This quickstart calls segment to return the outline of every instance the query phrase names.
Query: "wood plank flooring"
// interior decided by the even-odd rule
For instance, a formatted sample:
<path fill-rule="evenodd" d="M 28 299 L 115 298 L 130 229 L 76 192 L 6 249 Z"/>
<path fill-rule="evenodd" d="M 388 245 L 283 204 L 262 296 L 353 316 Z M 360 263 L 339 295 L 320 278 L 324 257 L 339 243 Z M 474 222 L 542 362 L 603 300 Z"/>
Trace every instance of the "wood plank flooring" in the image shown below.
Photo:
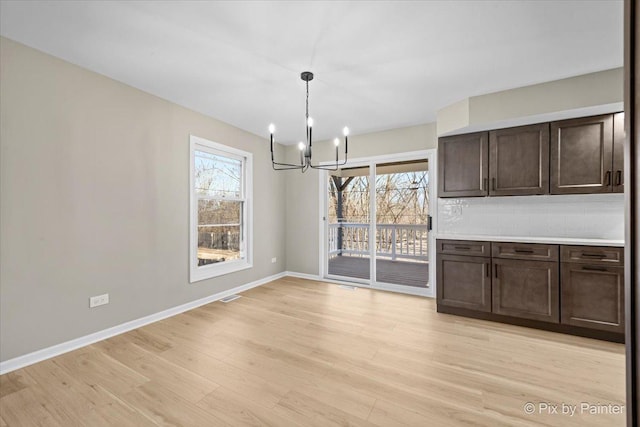
<path fill-rule="evenodd" d="M 378 282 L 426 288 L 429 278 L 429 266 L 427 262 L 394 261 L 382 259 L 378 259 L 376 263 L 376 274 Z M 370 279 L 370 265 L 369 258 L 365 258 L 350 256 L 335 256 L 329 260 L 328 265 L 329 274 L 346 277 L 365 279 Z"/>
<path fill-rule="evenodd" d="M 434 300 L 366 289 L 344 290 L 333 284 L 286 277 L 243 293 L 243 297 L 228 304 L 216 302 L 0 377 L 0 426 L 9 426 L 323 426 L 608 426 L 625 426 L 625 415 L 589 414 L 579 408 L 582 401 L 596 405 L 624 405 L 624 349 L 623 345 L 436 313 Z M 578 405 L 575 415 L 554 413 L 540 402 L 552 405 Z M 533 402 L 535 413 L 529 416 L 524 410 L 526 402 Z"/>

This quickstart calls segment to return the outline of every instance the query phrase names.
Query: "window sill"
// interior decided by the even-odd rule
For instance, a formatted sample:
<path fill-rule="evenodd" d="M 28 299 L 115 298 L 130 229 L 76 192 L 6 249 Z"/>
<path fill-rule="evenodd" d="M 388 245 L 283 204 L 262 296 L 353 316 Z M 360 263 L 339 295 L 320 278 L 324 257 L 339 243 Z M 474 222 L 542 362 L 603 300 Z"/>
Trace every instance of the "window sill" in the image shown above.
<path fill-rule="evenodd" d="M 220 264 L 214 264 L 198 267 L 192 267 L 190 273 L 190 283 L 193 283 L 208 279 L 213 278 L 232 273 L 252 268 L 252 264 L 245 260 L 238 260 L 236 261 L 230 261 Z"/>

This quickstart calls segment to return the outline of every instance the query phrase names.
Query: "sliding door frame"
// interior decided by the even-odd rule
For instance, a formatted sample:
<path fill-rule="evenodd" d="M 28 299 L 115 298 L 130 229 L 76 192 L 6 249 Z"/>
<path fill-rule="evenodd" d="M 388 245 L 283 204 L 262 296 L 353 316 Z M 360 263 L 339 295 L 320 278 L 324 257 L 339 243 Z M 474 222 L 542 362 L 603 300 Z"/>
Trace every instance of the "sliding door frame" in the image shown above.
<path fill-rule="evenodd" d="M 435 232 L 437 228 L 437 201 L 435 197 L 437 185 L 436 154 L 436 149 L 431 149 L 410 152 L 350 159 L 346 167 L 369 167 L 370 193 L 369 249 L 370 265 L 370 279 L 347 278 L 342 276 L 330 275 L 328 271 L 328 202 L 328 179 L 329 175 L 327 171 L 319 171 L 319 187 L 321 198 L 319 217 L 319 238 L 320 246 L 319 269 L 320 275 L 323 279 L 338 283 L 343 283 L 376 289 L 431 297 L 435 297 Z M 416 160 L 427 159 L 429 176 L 429 212 L 432 217 L 432 229 L 428 234 L 428 255 L 429 269 L 428 288 L 422 288 L 376 282 L 375 244 L 370 243 L 372 238 L 375 242 L 376 230 L 375 182 L 376 176 L 376 165 L 385 163 Z"/>

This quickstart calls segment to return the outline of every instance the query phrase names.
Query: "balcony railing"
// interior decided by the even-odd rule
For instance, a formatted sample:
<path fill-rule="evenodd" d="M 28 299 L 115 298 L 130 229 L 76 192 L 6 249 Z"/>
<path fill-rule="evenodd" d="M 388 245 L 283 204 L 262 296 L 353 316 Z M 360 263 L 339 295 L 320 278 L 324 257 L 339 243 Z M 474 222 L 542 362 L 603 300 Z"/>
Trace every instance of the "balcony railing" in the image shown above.
<path fill-rule="evenodd" d="M 427 261 L 428 230 L 426 225 L 394 224 L 376 224 L 376 256 L 391 258 L 391 260 L 402 259 L 410 259 L 418 261 Z M 344 254 L 351 255 L 369 256 L 369 223 L 349 223 L 343 222 L 330 224 L 328 232 L 329 256 L 335 256 Z"/>

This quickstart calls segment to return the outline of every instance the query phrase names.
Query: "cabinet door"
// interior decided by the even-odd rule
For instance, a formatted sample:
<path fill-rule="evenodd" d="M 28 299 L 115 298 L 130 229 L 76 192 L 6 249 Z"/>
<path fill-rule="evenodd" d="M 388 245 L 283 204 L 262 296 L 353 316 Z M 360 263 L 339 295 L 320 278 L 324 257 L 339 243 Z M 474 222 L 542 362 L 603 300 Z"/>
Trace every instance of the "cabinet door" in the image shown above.
<path fill-rule="evenodd" d="M 472 134 L 460 135 L 440 138 L 438 144 L 438 197 L 457 197 L 486 196 L 488 192 L 488 132 L 481 132 Z"/>
<path fill-rule="evenodd" d="M 625 138 L 624 121 L 624 113 L 614 114 L 613 147 L 613 192 L 622 193 L 624 192 L 624 142 Z"/>
<path fill-rule="evenodd" d="M 437 304 L 454 307 L 458 307 L 487 312 L 491 312 L 491 291 L 490 258 L 451 255 L 437 254 Z"/>
<path fill-rule="evenodd" d="M 612 168 L 613 136 L 613 115 L 606 115 L 561 121 L 551 123 L 550 172 L 552 194 L 591 193 L 612 192 L 613 173 Z"/>
<path fill-rule="evenodd" d="M 494 259 L 493 264 L 494 277 L 492 286 L 493 296 L 493 313 L 548 322 L 559 323 L 559 264 L 555 262 L 529 261 L 516 260 Z"/>
<path fill-rule="evenodd" d="M 549 123 L 490 131 L 489 141 L 490 177 L 489 195 L 496 196 L 549 194 Z"/>
<path fill-rule="evenodd" d="M 624 267 L 612 267 L 567 263 L 562 263 L 562 293 L 561 322 L 565 324 L 620 333 L 624 333 Z"/>

